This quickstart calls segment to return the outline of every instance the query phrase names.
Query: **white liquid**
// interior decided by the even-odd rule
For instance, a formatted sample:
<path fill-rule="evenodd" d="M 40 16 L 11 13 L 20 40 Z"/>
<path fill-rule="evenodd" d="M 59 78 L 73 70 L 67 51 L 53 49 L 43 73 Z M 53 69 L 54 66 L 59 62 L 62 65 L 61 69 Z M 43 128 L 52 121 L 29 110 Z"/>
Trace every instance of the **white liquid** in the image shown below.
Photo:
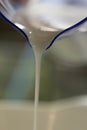
<path fill-rule="evenodd" d="M 34 119 L 33 130 L 38 130 L 37 125 L 38 111 L 39 94 L 40 80 L 40 75 L 41 61 L 42 57 L 41 59 L 43 53 L 48 45 L 49 45 L 51 41 L 56 34 L 58 32 L 55 32 L 51 31 L 53 32 L 39 30 L 39 29 L 32 28 L 32 32 L 30 38 L 31 43 L 34 51 L 36 67 L 35 66 L 36 70 L 36 72 L 35 76 L 36 74 L 35 79 L 35 98 L 34 113 Z"/>
<path fill-rule="evenodd" d="M 39 97 L 39 93 L 40 79 L 40 72 L 41 64 L 41 60 L 42 52 L 39 51 L 41 50 L 37 50 L 38 48 L 34 50 L 35 57 L 35 61 L 36 65 L 35 64 L 36 68 L 35 81 L 35 98 L 34 111 L 34 117 L 33 130 L 37 130 L 37 125 L 38 111 L 38 107 Z"/>

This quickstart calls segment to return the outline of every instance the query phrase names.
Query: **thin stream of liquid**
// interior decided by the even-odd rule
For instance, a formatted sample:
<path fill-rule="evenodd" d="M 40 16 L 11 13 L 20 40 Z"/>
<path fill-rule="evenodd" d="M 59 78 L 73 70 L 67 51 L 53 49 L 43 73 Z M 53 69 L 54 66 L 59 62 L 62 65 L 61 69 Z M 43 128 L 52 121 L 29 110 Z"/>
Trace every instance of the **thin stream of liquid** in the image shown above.
<path fill-rule="evenodd" d="M 33 130 L 37 130 L 38 114 L 38 108 L 39 98 L 39 94 L 40 80 L 40 73 L 41 65 L 41 61 L 42 57 L 41 59 L 43 51 L 39 50 L 38 48 L 34 48 L 35 62 L 36 66 L 35 64 L 36 68 L 35 77 L 35 97 L 34 110 L 34 119 Z"/>
<path fill-rule="evenodd" d="M 55 36 L 57 32 L 55 31 L 45 31 L 35 28 L 34 28 L 30 26 L 30 29 L 32 33 L 29 35 L 30 40 L 33 50 L 35 58 L 35 95 L 34 110 L 34 119 L 33 126 L 33 130 L 38 130 L 37 126 L 38 122 L 37 124 L 38 120 L 38 108 L 39 96 L 40 80 L 40 73 L 41 65 L 42 55 L 46 48 L 52 40 L 54 36 Z"/>

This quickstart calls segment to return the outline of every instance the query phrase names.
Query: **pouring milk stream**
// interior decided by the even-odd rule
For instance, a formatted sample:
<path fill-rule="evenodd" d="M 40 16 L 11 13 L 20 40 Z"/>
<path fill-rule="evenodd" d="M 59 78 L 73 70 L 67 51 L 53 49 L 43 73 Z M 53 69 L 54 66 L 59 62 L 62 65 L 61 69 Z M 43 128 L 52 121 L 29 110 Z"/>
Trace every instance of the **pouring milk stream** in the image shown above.
<path fill-rule="evenodd" d="M 86 17 L 87 5 L 87 1 L 83 0 L 83 6 L 81 6 L 77 0 L 77 5 L 76 3 L 72 3 L 76 5 L 74 7 L 72 4 L 68 3 L 68 0 L 45 0 L 22 0 L 1 0 L 0 3 L 0 9 L 1 13 L 11 21 L 17 26 L 20 27 L 20 25 L 27 35 L 30 41 L 30 43 L 33 49 L 35 57 L 36 68 L 35 85 L 35 97 L 34 116 L 34 121 L 33 130 L 38 130 L 37 127 L 38 108 L 39 95 L 40 79 L 40 78 L 41 58 L 43 53 L 45 50 L 49 45 L 53 39 L 58 33 L 59 31 L 71 26 L 74 24 L 75 24 L 81 20 Z M 80 30 L 83 29 L 81 30 L 87 31 L 87 20 L 83 21 L 83 23 L 85 23 Z M 66 35 L 67 33 L 67 32 L 72 30 L 75 28 L 73 27 L 65 31 Z M 65 32 L 61 33 L 64 34 L 64 33 Z M 77 25 L 76 28 L 78 27 Z M 78 25 L 80 25 L 79 23 Z"/>

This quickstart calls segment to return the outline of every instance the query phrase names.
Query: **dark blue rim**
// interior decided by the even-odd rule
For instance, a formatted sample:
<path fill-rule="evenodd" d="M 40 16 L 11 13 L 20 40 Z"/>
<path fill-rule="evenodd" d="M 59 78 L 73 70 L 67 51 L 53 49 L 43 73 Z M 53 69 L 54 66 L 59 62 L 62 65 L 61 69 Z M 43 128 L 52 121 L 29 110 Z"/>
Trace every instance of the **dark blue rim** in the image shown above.
<path fill-rule="evenodd" d="M 61 36 L 69 31 L 70 31 L 80 26 L 86 22 L 87 22 L 87 17 L 86 17 L 79 22 L 68 28 L 67 28 L 56 35 L 50 44 L 47 48 L 47 49 L 51 47 L 51 46 L 54 42 L 55 40 L 61 37 Z"/>
<path fill-rule="evenodd" d="M 4 19 L 2 20 L 5 20 L 7 22 L 16 29 L 23 34 L 26 40 L 29 44 L 31 46 L 29 39 L 27 36 L 27 34 L 21 29 L 12 22 L 9 20 L 0 12 L 0 17 Z"/>
<path fill-rule="evenodd" d="M 67 28 L 56 35 L 53 39 L 49 45 L 46 49 L 49 49 L 52 45 L 56 39 L 60 38 L 61 36 L 69 31 L 70 31 L 80 26 L 86 22 L 87 22 L 87 17 L 86 17 L 79 22 L 68 28 Z M 0 17 L 1 17 L 15 28 L 21 32 L 24 36 L 31 47 L 32 47 L 30 43 L 29 38 L 28 38 L 26 33 L 21 29 L 14 24 L 14 23 L 9 20 L 0 12 Z"/>

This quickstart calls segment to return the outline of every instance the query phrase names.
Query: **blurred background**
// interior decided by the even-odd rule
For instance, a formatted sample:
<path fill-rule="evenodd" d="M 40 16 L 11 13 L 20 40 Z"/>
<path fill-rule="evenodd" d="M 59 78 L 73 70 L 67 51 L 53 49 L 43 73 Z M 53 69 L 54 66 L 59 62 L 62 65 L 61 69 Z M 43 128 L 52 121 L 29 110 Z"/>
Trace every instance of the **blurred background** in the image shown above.
<path fill-rule="evenodd" d="M 82 32 L 80 33 L 76 33 L 71 36 L 63 38 L 56 40 L 52 47 L 44 53 L 42 61 L 41 72 L 40 95 L 40 101 L 47 102 L 54 101 L 62 99 L 67 99 L 67 98 L 79 96 L 87 94 L 87 32 Z M 1 18 L 0 19 L 0 99 L 9 100 L 22 100 L 20 101 L 26 100 L 30 100 L 30 101 L 34 100 L 34 88 L 35 76 L 34 78 L 35 70 L 35 66 L 34 55 L 32 49 L 28 44 L 26 40 L 22 34 L 19 31 L 12 27 L 5 21 Z"/>

